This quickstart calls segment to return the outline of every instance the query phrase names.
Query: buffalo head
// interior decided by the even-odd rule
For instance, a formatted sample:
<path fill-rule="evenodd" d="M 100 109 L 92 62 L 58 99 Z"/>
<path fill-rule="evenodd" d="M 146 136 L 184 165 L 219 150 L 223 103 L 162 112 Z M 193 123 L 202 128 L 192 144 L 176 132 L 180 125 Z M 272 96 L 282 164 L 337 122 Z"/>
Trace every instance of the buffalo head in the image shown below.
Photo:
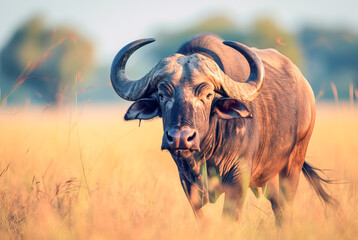
<path fill-rule="evenodd" d="M 222 42 L 238 51 L 247 59 L 250 66 L 250 74 L 246 82 L 236 82 L 224 73 L 213 59 L 200 53 L 196 53 L 188 56 L 180 54 L 175 54 L 162 60 L 154 66 L 152 70 L 141 79 L 134 81 L 127 79 L 125 72 L 125 65 L 131 54 L 139 48 L 154 41 L 154 39 L 143 39 L 132 42 L 119 51 L 112 64 L 111 71 L 111 80 L 114 89 L 119 96 L 127 100 L 135 101 L 128 110 L 125 116 L 125 120 L 140 119 L 150 119 L 157 116 L 162 117 L 164 131 L 162 143 L 162 149 L 168 149 L 176 163 L 181 174 L 185 176 L 190 183 L 197 183 L 200 178 L 200 161 L 198 157 L 201 150 L 201 143 L 207 136 L 212 116 L 216 115 L 220 118 L 227 119 L 252 117 L 245 104 L 258 96 L 262 87 L 264 76 L 263 64 L 257 55 L 247 47 L 235 42 Z"/>

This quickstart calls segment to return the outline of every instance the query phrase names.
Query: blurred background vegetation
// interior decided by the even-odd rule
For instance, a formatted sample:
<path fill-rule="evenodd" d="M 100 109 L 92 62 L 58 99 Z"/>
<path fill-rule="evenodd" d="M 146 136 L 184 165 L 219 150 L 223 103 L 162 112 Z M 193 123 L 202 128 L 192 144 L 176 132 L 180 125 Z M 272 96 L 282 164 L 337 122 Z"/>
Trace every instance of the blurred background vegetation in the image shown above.
<path fill-rule="evenodd" d="M 77 88 L 79 102 L 89 101 L 98 103 L 120 101 L 110 86 L 109 72 L 110 64 L 95 62 L 95 56 L 96 50 L 92 40 L 85 36 L 80 30 L 66 26 L 47 26 L 46 18 L 41 15 L 36 15 L 27 21 L 15 31 L 13 35 L 0 51 L 0 79 L 1 99 L 6 100 L 7 104 L 44 104 L 59 105 L 73 102 Z M 129 74 L 139 75 L 144 73 L 160 59 L 174 53 L 181 44 L 197 34 L 204 32 L 213 32 L 225 39 L 238 41 L 252 47 L 263 48 L 275 48 L 288 57 L 299 67 L 312 86 L 317 99 L 324 100 L 333 100 L 332 82 L 336 87 L 340 100 L 348 100 L 352 91 L 352 85 L 355 90 L 358 85 L 358 37 L 357 33 L 348 29 L 306 26 L 297 31 L 290 31 L 284 28 L 271 17 L 259 17 L 249 26 L 240 26 L 231 18 L 223 14 L 218 14 L 205 17 L 186 28 L 180 30 L 166 27 L 157 30 L 151 37 L 158 39 L 158 43 L 145 48 L 140 58 L 136 58 L 128 67 Z"/>

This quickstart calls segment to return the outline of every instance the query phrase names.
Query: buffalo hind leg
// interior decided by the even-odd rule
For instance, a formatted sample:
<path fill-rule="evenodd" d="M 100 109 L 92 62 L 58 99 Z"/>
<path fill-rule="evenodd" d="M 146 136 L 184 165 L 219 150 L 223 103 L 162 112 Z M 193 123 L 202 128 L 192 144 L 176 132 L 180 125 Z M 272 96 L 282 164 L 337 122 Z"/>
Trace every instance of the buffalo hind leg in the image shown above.
<path fill-rule="evenodd" d="M 305 158 L 306 150 L 308 145 L 303 141 L 297 143 L 296 147 L 294 149 L 289 158 L 288 164 L 281 170 L 279 179 L 280 191 L 280 196 L 285 202 L 286 207 L 285 211 L 286 211 L 285 215 L 289 215 L 289 219 L 293 218 L 292 217 L 292 207 L 295 196 L 297 191 L 300 175 Z"/>
<path fill-rule="evenodd" d="M 280 187 L 282 191 L 282 194 L 284 198 L 287 203 L 292 204 L 293 201 L 297 191 L 299 179 L 302 167 L 297 166 L 291 169 L 290 170 L 288 174 L 286 170 L 280 172 Z"/>
<path fill-rule="evenodd" d="M 279 177 L 278 173 L 276 176 L 266 183 L 265 187 L 263 189 L 264 196 L 271 202 L 271 206 L 275 216 L 275 220 L 276 226 L 281 227 L 285 220 L 284 212 L 285 204 L 282 198 L 282 196 L 280 196 Z"/>

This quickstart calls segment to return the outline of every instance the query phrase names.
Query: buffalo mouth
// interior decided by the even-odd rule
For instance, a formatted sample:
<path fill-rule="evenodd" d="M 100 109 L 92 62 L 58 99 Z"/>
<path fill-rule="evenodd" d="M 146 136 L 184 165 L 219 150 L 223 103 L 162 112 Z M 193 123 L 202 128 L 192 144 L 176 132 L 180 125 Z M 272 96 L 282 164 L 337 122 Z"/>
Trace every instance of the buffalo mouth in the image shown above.
<path fill-rule="evenodd" d="M 169 151 L 173 157 L 175 157 L 179 159 L 179 158 L 182 159 L 187 159 L 191 157 L 196 151 L 197 153 L 197 150 L 191 149 L 169 149 Z"/>
<path fill-rule="evenodd" d="M 177 165 L 179 171 L 192 183 L 194 183 L 196 178 L 200 175 L 200 165 L 196 160 L 198 157 L 198 151 L 197 151 L 190 149 L 168 149 Z"/>

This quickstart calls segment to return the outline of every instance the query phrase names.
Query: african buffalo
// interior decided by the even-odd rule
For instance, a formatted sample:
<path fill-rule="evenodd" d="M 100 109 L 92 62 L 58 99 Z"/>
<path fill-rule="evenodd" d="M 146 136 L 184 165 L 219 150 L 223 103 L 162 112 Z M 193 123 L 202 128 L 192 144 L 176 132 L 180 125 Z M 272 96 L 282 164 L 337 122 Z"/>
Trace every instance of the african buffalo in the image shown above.
<path fill-rule="evenodd" d="M 311 183 L 321 199 L 330 205 L 336 201 L 323 189 L 322 182 L 326 181 L 317 174 L 317 169 L 310 166 L 305 160 L 306 151 L 313 130 L 315 119 L 315 99 L 311 87 L 298 68 L 287 58 L 274 49 L 261 50 L 230 41 L 224 41 L 214 34 L 203 34 L 195 37 L 182 45 L 177 53 L 161 60 L 142 78 L 136 81 L 129 80 L 125 73 L 126 62 L 133 52 L 145 45 L 151 43 L 155 39 L 144 39 L 135 41 L 122 48 L 114 58 L 111 69 L 111 81 L 114 89 L 119 96 L 130 101 L 135 101 L 130 107 L 125 115 L 125 120 L 142 119 L 150 119 L 157 116 L 162 118 L 164 131 L 162 142 L 162 149 L 168 149 L 177 166 L 182 185 L 196 216 L 202 216 L 202 206 L 208 202 L 215 202 L 220 194 L 225 193 L 223 214 L 238 220 L 247 189 L 250 187 L 257 197 L 263 191 L 270 202 L 276 218 L 276 224 L 280 226 L 284 219 L 283 211 L 287 203 L 291 203 L 295 196 L 301 170 Z"/>

